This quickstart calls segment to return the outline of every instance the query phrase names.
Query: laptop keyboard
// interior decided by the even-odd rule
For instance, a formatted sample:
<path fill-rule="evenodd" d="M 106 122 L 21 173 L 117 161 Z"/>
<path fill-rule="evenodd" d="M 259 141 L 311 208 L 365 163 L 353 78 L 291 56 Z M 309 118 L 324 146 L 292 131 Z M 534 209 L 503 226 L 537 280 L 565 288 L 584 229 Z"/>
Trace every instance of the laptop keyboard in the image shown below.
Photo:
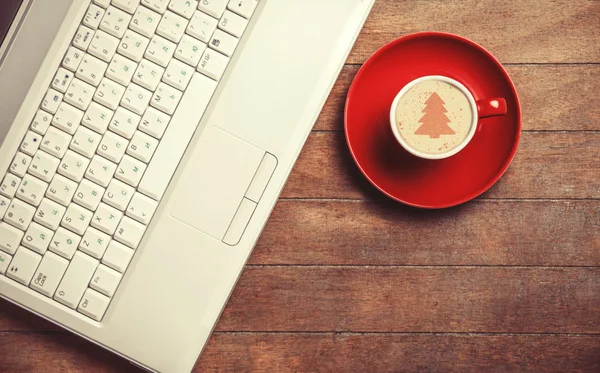
<path fill-rule="evenodd" d="M 89 7 L 13 160 L 0 185 L 0 274 L 5 276 L 97 321 L 101 320 L 204 112 L 258 4 L 258 0 L 94 0 Z"/>

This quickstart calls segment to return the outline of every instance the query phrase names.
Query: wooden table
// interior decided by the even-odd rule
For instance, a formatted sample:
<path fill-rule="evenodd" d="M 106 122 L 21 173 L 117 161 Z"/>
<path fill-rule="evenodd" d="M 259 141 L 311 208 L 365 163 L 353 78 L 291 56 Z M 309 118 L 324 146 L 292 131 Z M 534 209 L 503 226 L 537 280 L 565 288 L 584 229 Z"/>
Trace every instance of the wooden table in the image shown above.
<path fill-rule="evenodd" d="M 410 371 L 557 371 L 600 372 L 600 99 L 600 0 L 413 1 L 379 0 L 305 148 L 266 229 L 195 371 L 307 371 L 358 372 Z M 523 108 L 523 133 L 520 148 L 507 174 L 487 193 L 469 204 L 443 211 L 421 211 L 401 206 L 380 196 L 360 175 L 349 156 L 343 137 L 342 111 L 346 92 L 361 63 L 380 46 L 400 36 L 425 29 L 457 33 L 485 46 L 503 62 L 517 87 Z M 121 359 L 3 301 L 0 305 L 0 372 L 130 372 L 136 370 Z"/>

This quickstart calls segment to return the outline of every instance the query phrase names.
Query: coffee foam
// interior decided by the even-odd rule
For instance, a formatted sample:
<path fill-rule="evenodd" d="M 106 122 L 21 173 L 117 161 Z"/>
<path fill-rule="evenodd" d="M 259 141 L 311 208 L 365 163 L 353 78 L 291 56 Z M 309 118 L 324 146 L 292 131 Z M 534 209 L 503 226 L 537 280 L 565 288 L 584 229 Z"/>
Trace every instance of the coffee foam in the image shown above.
<path fill-rule="evenodd" d="M 396 108 L 396 125 L 401 136 L 410 147 L 422 153 L 433 154 L 440 154 L 448 152 L 462 144 L 470 132 L 474 115 L 468 98 L 459 88 L 445 81 L 430 79 L 418 83 L 407 91 L 400 99 Z"/>

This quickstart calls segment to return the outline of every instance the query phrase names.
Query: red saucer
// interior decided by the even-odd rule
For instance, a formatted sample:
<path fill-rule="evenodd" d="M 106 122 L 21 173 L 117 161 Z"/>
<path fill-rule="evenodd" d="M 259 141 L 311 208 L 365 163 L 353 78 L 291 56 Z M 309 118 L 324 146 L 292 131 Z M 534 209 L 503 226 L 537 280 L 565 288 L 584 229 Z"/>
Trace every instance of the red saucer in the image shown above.
<path fill-rule="evenodd" d="M 409 205 L 424 208 L 444 208 L 454 206 L 473 199 L 487 190 L 503 175 L 513 158 L 519 143 L 521 127 L 521 114 L 519 100 L 514 86 L 501 64 L 487 51 L 473 42 L 455 35 L 432 32 L 425 32 L 405 36 L 388 44 L 376 52 L 363 66 L 354 79 L 347 98 L 345 113 L 345 131 L 350 152 L 361 171 L 372 184 L 391 198 Z M 415 157 L 403 149 L 394 138 L 389 122 L 390 105 L 402 87 L 413 80 L 425 75 L 444 75 L 454 79 L 466 86 L 474 96 L 475 100 L 498 97 L 506 98 L 508 115 L 481 119 L 476 133 L 471 142 L 457 155 L 441 160 L 426 160 Z"/>

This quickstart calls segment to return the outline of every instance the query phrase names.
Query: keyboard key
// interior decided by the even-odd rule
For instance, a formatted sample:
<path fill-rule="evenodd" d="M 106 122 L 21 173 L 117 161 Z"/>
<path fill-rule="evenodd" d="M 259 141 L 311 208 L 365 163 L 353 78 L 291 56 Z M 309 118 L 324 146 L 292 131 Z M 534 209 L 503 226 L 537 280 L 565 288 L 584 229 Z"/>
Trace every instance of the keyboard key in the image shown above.
<path fill-rule="evenodd" d="M 78 184 L 60 175 L 55 175 L 46 193 L 46 197 L 64 206 L 68 206 L 70 203 L 77 188 Z"/>
<path fill-rule="evenodd" d="M 51 252 L 47 252 L 44 256 L 31 282 L 30 287 L 35 290 L 48 297 L 52 297 L 62 278 L 69 264 L 67 260 Z"/>
<path fill-rule="evenodd" d="M 147 7 L 161 14 L 165 12 L 167 8 L 169 1 L 170 0 L 142 0 L 141 3 Z"/>
<path fill-rule="evenodd" d="M 57 112 L 54 116 L 52 123 L 54 126 L 60 129 L 69 134 L 74 134 L 80 123 L 83 117 L 84 113 L 83 111 L 72 106 L 65 102 L 60 104 Z"/>
<path fill-rule="evenodd" d="M 11 164 L 10 168 L 10 172 L 16 175 L 22 177 L 24 176 L 33 158 L 21 152 L 17 152 L 17 153 Z"/>
<path fill-rule="evenodd" d="M 46 252 L 54 234 L 54 231 L 42 226 L 38 223 L 32 222 L 29 227 L 23 238 L 22 242 L 23 246 L 25 246 L 43 256 L 45 252 Z"/>
<path fill-rule="evenodd" d="M 184 35 L 176 50 L 174 57 L 182 61 L 195 68 L 198 64 L 203 53 L 206 48 L 206 44 L 205 44 L 190 36 Z"/>
<path fill-rule="evenodd" d="M 88 179 L 104 187 L 108 186 L 108 185 L 114 174 L 116 170 L 117 165 L 98 155 L 95 155 L 90 164 L 85 176 Z"/>
<path fill-rule="evenodd" d="M 83 234 L 89 225 L 92 218 L 93 214 L 92 212 L 74 203 L 72 203 L 68 208 L 61 222 L 62 226 L 79 235 L 83 235 Z"/>
<path fill-rule="evenodd" d="M 118 52 L 119 53 L 128 58 L 137 62 L 141 60 L 147 47 L 149 43 L 149 39 L 137 33 L 130 30 L 127 30 L 124 36 L 119 45 Z"/>
<path fill-rule="evenodd" d="M 258 4 L 258 0 L 230 0 L 228 4 L 228 9 L 234 12 L 247 19 L 251 17 L 255 10 Z"/>
<path fill-rule="evenodd" d="M 4 221 L 25 232 L 31 222 L 36 211 L 34 207 L 26 203 L 16 199 L 13 199 L 9 206 L 4 218 Z"/>
<path fill-rule="evenodd" d="M 190 19 L 198 6 L 198 0 L 171 0 L 168 6 L 168 9 L 188 19 Z"/>
<path fill-rule="evenodd" d="M 128 217 L 124 217 L 119 224 L 114 235 L 115 239 L 120 242 L 134 249 L 136 249 L 140 242 L 145 232 L 146 226 Z"/>
<path fill-rule="evenodd" d="M 38 110 L 33 122 L 32 121 L 31 129 L 35 132 L 41 135 L 45 134 L 50 124 L 52 119 L 52 115 L 42 110 Z"/>
<path fill-rule="evenodd" d="M 88 27 L 82 25 L 79 28 L 75 36 L 73 41 L 73 45 L 82 50 L 86 50 L 88 47 L 94 34 L 94 30 Z"/>
<path fill-rule="evenodd" d="M 95 34 L 87 50 L 89 54 L 96 57 L 105 62 L 110 62 L 112 58 L 116 51 L 119 44 L 119 40 L 113 36 L 103 31 L 99 30 Z"/>
<path fill-rule="evenodd" d="M 72 136 L 61 130 L 55 127 L 50 127 L 47 132 L 42 141 L 40 145 L 40 149 L 53 156 L 58 158 L 62 158 L 66 152 L 70 143 L 72 139 Z M 35 164 L 35 158 L 34 161 Z"/>
<path fill-rule="evenodd" d="M 128 144 L 128 140 L 110 131 L 107 131 L 104 136 L 101 142 L 97 151 L 99 155 L 116 163 L 120 162 L 121 159 L 125 153 Z"/>
<path fill-rule="evenodd" d="M 160 22 L 156 31 L 157 34 L 171 41 L 171 42 L 178 43 L 183 35 L 188 24 L 188 20 L 172 12 L 168 11 L 164 15 Z"/>
<path fill-rule="evenodd" d="M 0 196 L 0 218 L 1 220 L 4 216 L 8 208 L 10 201 L 10 199 L 1 195 Z"/>
<path fill-rule="evenodd" d="M 42 102 L 41 108 L 50 113 L 53 114 L 57 111 L 59 106 L 63 99 L 63 94 L 53 89 L 49 89 L 45 97 Z"/>
<path fill-rule="evenodd" d="M 110 236 L 92 227 L 88 227 L 79 245 L 79 249 L 89 255 L 97 259 L 101 259 L 109 244 L 111 240 Z"/>
<path fill-rule="evenodd" d="M 88 288 L 82 298 L 77 309 L 81 313 L 88 317 L 92 318 L 96 321 L 101 321 L 105 312 L 110 302 L 110 298 L 107 297 L 93 290 Z"/>
<path fill-rule="evenodd" d="M 133 30 L 142 35 L 148 38 L 153 36 L 160 20 L 161 20 L 161 15 L 145 7 L 138 7 L 134 15 L 129 27 Z"/>
<path fill-rule="evenodd" d="M 42 139 L 42 136 L 32 131 L 28 131 L 19 149 L 23 152 L 31 156 L 35 154 L 38 149 Z"/>
<path fill-rule="evenodd" d="M 158 203 L 154 200 L 145 196 L 145 195 L 136 192 L 127 208 L 126 215 L 142 223 L 148 225 L 157 207 Z"/>
<path fill-rule="evenodd" d="M 105 31 L 114 36 L 118 38 L 122 38 L 129 24 L 132 16 L 112 6 L 110 6 L 107 10 L 100 24 L 100 29 Z"/>
<path fill-rule="evenodd" d="M 81 80 L 74 78 L 66 93 L 65 97 L 65 101 L 79 109 L 86 111 L 92 100 L 95 89 L 93 86 Z"/>
<path fill-rule="evenodd" d="M 94 3 L 106 9 L 110 4 L 110 0 L 94 0 Z"/>
<path fill-rule="evenodd" d="M 121 273 L 125 272 L 133 255 L 134 251 L 126 246 L 116 241 L 111 241 L 102 259 L 102 263 Z"/>
<path fill-rule="evenodd" d="M 113 179 L 109 185 L 102 199 L 103 202 L 119 210 L 124 211 L 127 207 L 135 191 L 135 189 L 130 186 L 125 184 L 119 180 Z"/>
<path fill-rule="evenodd" d="M 139 130 L 152 136 L 158 139 L 160 139 L 164 133 L 167 127 L 170 120 L 170 116 L 162 112 L 151 107 L 149 107 L 146 111 L 139 125 Z"/>
<path fill-rule="evenodd" d="M 89 210 L 95 211 L 102 198 L 104 194 L 105 189 L 94 183 L 88 180 L 82 180 L 74 196 L 73 201 L 84 207 Z"/>
<path fill-rule="evenodd" d="M 229 57 L 233 54 L 237 46 L 239 39 L 219 29 L 218 28 L 213 35 L 209 43 L 209 46 L 219 52 Z"/>
<path fill-rule="evenodd" d="M 17 191 L 16 196 L 20 199 L 34 206 L 38 206 L 40 203 L 46 191 L 48 184 L 30 175 L 25 175 Z"/>
<path fill-rule="evenodd" d="M 86 170 L 87 170 L 90 160 L 70 150 L 68 150 L 62 160 L 58 168 L 58 173 L 76 182 L 80 182 L 82 179 Z"/>
<path fill-rule="evenodd" d="M 248 23 L 247 19 L 244 18 L 228 10 L 227 10 L 222 17 L 219 22 L 219 28 L 228 33 L 240 39 L 245 30 Z"/>
<path fill-rule="evenodd" d="M 42 257 L 38 254 L 26 248 L 21 246 L 17 251 L 12 260 L 6 273 L 6 276 L 26 286 L 28 286 L 40 262 Z"/>
<path fill-rule="evenodd" d="M 169 64 L 165 73 L 163 77 L 163 81 L 168 84 L 178 89 L 184 91 L 192 77 L 194 72 L 193 68 L 179 61 L 174 59 Z"/>
<path fill-rule="evenodd" d="M 135 73 L 133 78 L 133 82 L 148 90 L 152 91 L 156 90 L 157 87 L 165 70 L 158 65 L 148 60 L 143 59 Z"/>
<path fill-rule="evenodd" d="M 109 78 L 122 85 L 126 86 L 130 83 L 134 73 L 137 66 L 135 62 L 118 54 L 113 57 L 113 58 L 107 70 L 106 75 Z"/>
<path fill-rule="evenodd" d="M 74 135 L 72 140 L 70 144 L 70 149 L 71 149 L 88 158 L 91 158 L 94 154 L 101 140 L 102 136 L 95 132 L 82 126 L 80 126 Z"/>
<path fill-rule="evenodd" d="M 132 156 L 124 155 L 123 159 L 117 168 L 115 175 L 116 178 L 130 185 L 135 187 L 139 184 L 140 180 L 146 169 L 146 164 L 139 161 L 131 157 Z"/>
<path fill-rule="evenodd" d="M 10 225 L 5 222 L 0 222 L 0 250 L 12 255 L 16 252 L 22 239 L 24 232 Z"/>
<path fill-rule="evenodd" d="M 62 303 L 71 308 L 75 309 L 87 288 L 88 284 L 98 265 L 98 261 L 85 254 L 80 252 L 76 252 L 55 293 L 54 299 Z"/>
<path fill-rule="evenodd" d="M 10 174 L 6 174 L 0 186 L 0 194 L 1 194 L 9 198 L 13 198 L 16 193 L 21 182 L 21 178 L 17 177 L 16 175 Z"/>
<path fill-rule="evenodd" d="M 95 290 L 109 297 L 113 296 L 122 278 L 122 274 L 100 263 L 94 274 L 90 283 L 90 287 Z"/>
<path fill-rule="evenodd" d="M 52 88 L 62 93 L 65 93 L 73 78 L 74 74 L 70 71 L 64 68 L 59 68 L 52 82 Z"/>
<path fill-rule="evenodd" d="M 112 0 L 112 4 L 117 7 L 131 14 L 134 13 L 140 2 L 140 0 Z"/>
<path fill-rule="evenodd" d="M 82 51 L 74 47 L 69 47 L 69 48 L 62 62 L 62 66 L 71 71 L 75 72 L 78 68 L 82 58 L 85 53 Z"/>
<path fill-rule="evenodd" d="M 51 251 L 65 258 L 70 260 L 74 255 L 81 240 L 81 237 L 70 231 L 61 227 L 59 227 L 51 241 L 49 248 Z"/>
<path fill-rule="evenodd" d="M 103 78 L 95 94 L 93 100 L 111 109 L 112 110 L 116 110 L 123 95 L 125 91 L 125 87 L 107 78 Z"/>
<path fill-rule="evenodd" d="M 90 129 L 102 135 L 107 129 L 111 119 L 113 115 L 113 111 L 93 101 L 90 105 L 83 118 L 82 123 L 84 125 Z"/>
<path fill-rule="evenodd" d="M 205 13 L 200 11 L 196 11 L 193 16 L 190 22 L 186 31 L 190 35 L 194 37 L 204 43 L 208 43 L 213 34 L 217 27 L 218 20 L 210 16 Z"/>
<path fill-rule="evenodd" d="M 163 67 L 166 67 L 171 59 L 175 51 L 176 44 L 163 38 L 159 36 L 155 35 L 150 42 L 149 46 L 144 55 L 145 58 Z"/>
<path fill-rule="evenodd" d="M 92 220 L 91 225 L 101 231 L 107 234 L 112 235 L 115 231 L 123 215 L 122 212 L 104 203 L 100 203 L 100 204 Z"/>
<path fill-rule="evenodd" d="M 102 20 L 105 10 L 99 6 L 92 4 L 88 9 L 85 15 L 83 20 L 83 24 L 92 29 L 97 29 L 101 20 Z"/>
<path fill-rule="evenodd" d="M 59 159 L 43 151 L 39 150 L 33 158 L 28 170 L 28 174 L 29 173 L 37 177 L 46 182 L 50 182 L 55 174 L 60 161 Z M 1 187 L 0 190 L 1 193 Z"/>
<path fill-rule="evenodd" d="M 1 251 L 0 252 L 0 274 L 5 274 L 12 259 L 12 256 L 8 254 Z"/>
<path fill-rule="evenodd" d="M 76 77 L 84 81 L 85 82 L 97 87 L 99 85 L 102 78 L 109 64 L 89 54 L 86 54 L 83 59 L 76 73 Z"/>
<path fill-rule="evenodd" d="M 109 129 L 119 135 L 125 137 L 123 138 L 131 139 L 140 121 L 141 117 L 138 115 L 124 108 L 119 107 L 115 113 L 111 122 Z"/>
<path fill-rule="evenodd" d="M 216 88 L 216 82 L 211 79 L 200 74 L 195 74 L 182 98 L 177 110 L 172 118 L 168 128 L 157 149 L 139 186 L 138 190 L 150 197 L 159 200 L 165 191 L 200 121 Z"/>
<path fill-rule="evenodd" d="M 121 105 L 139 115 L 142 115 L 146 109 L 152 97 L 152 93 L 149 91 L 133 83 L 128 86 L 126 91 L 121 101 Z"/>
<path fill-rule="evenodd" d="M 182 92 L 164 83 L 160 83 L 150 103 L 154 107 L 170 115 L 174 113 L 181 98 Z"/>
<path fill-rule="evenodd" d="M 213 17 L 219 19 L 222 15 L 227 5 L 228 0 L 202 0 L 199 4 L 199 9 L 204 12 Z"/>
<path fill-rule="evenodd" d="M 36 222 L 52 230 L 56 230 L 58 227 L 62 218 L 65 213 L 66 208 L 46 198 L 44 198 L 40 204 L 34 218 Z"/>
<path fill-rule="evenodd" d="M 220 80 L 229 62 L 229 58 L 209 48 L 208 47 L 205 51 L 197 68 L 199 72 L 208 77 L 215 80 Z"/>
<path fill-rule="evenodd" d="M 137 159 L 145 163 L 148 163 L 152 157 L 158 145 L 158 140 L 155 139 L 139 131 L 134 135 L 127 149 L 127 153 Z"/>

